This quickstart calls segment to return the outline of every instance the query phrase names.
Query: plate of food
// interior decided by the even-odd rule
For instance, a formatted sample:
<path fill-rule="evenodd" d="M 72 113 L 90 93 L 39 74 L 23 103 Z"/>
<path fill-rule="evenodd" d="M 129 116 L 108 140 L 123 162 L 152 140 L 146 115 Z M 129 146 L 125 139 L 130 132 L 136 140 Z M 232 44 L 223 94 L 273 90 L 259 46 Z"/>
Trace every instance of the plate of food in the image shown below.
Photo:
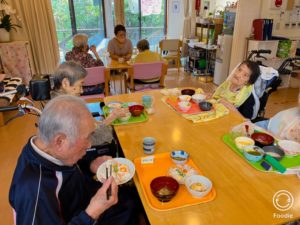
<path fill-rule="evenodd" d="M 188 176 L 195 175 L 199 174 L 198 173 L 194 168 L 188 165 L 177 165 L 174 167 L 169 168 L 169 175 L 175 179 L 179 184 L 184 184 L 185 180 Z"/>
<path fill-rule="evenodd" d="M 105 162 L 101 164 L 97 170 L 96 176 L 100 182 L 104 182 L 106 179 L 106 174 L 111 174 L 114 178 L 116 183 L 119 185 L 123 184 L 131 180 L 135 173 L 135 167 L 133 163 L 129 160 L 125 158 L 113 158 L 113 159 L 105 161 Z"/>
<path fill-rule="evenodd" d="M 112 101 L 106 104 L 109 108 L 115 109 L 116 108 L 121 108 L 122 104 L 122 102 L 114 101 Z"/>

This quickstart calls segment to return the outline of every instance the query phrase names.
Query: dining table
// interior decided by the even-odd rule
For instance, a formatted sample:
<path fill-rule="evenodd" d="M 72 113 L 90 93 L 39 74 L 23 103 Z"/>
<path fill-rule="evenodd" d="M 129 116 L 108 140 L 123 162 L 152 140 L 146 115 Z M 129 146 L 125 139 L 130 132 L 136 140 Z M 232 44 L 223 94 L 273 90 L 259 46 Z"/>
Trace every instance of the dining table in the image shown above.
<path fill-rule="evenodd" d="M 211 201 L 194 205 L 165 210 L 157 210 L 150 206 L 143 191 L 137 172 L 133 179 L 150 224 L 155 225 L 188 225 L 221 224 L 227 225 L 240 224 L 247 225 L 268 224 L 281 224 L 300 218 L 300 179 L 295 175 L 284 175 L 279 173 L 263 172 L 251 167 L 249 163 L 224 143 L 222 139 L 223 135 L 228 134 L 232 127 L 245 121 L 244 117 L 231 110 L 229 114 L 211 121 L 195 123 L 183 117 L 161 100 L 165 97 L 159 90 L 148 91 L 104 97 L 105 104 L 113 101 L 142 103 L 142 96 L 151 95 L 154 99 L 154 113 L 149 116 L 146 122 L 113 126 L 125 157 L 132 161 L 138 158 L 146 156 L 143 150 L 143 137 L 154 137 L 156 141 L 154 155 L 179 149 L 188 152 L 194 163 L 200 168 L 204 175 L 211 180 L 217 196 Z M 287 204 L 292 204 L 288 210 L 284 211 L 279 210 L 275 207 L 276 201 L 288 201 Z M 283 190 L 290 193 L 292 203 L 285 198 L 281 199 L 275 194 Z"/>

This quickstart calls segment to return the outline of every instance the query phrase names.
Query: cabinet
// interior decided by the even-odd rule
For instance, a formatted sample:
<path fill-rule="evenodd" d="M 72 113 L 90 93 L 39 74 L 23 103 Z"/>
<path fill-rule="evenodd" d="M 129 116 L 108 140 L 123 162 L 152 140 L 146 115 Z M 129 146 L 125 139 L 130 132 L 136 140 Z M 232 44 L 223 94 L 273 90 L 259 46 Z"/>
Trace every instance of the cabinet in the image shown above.
<path fill-rule="evenodd" d="M 218 35 L 222 33 L 223 25 L 222 20 L 221 20 L 216 23 L 196 23 L 195 30 L 196 37 L 197 36 L 199 36 L 200 41 L 204 42 L 204 43 L 208 44 L 210 39 L 212 39 L 212 43 L 210 44 L 215 44 L 217 40 Z M 198 35 L 198 29 L 199 27 L 200 29 L 200 34 Z M 213 38 L 212 36 L 213 34 Z"/>
<path fill-rule="evenodd" d="M 247 38 L 247 43 L 246 47 L 245 58 L 247 58 L 251 51 L 254 50 L 271 50 L 271 54 L 262 54 L 260 55 L 264 57 L 267 59 L 272 59 L 276 57 L 276 55 L 278 47 L 278 40 L 254 40 Z"/>

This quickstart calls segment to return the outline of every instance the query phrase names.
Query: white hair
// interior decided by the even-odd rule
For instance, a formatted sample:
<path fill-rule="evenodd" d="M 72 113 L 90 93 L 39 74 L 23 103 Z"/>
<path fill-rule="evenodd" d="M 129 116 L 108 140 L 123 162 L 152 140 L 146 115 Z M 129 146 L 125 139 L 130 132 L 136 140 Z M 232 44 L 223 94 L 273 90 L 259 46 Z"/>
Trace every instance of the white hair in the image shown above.
<path fill-rule="evenodd" d="M 76 47 L 83 47 L 88 44 L 88 35 L 84 34 L 76 34 L 75 36 L 74 34 L 73 41 L 73 46 Z"/>
<path fill-rule="evenodd" d="M 57 134 L 62 133 L 66 135 L 70 140 L 71 144 L 74 144 L 79 135 L 79 130 L 82 117 L 83 113 L 88 111 L 85 102 L 80 98 L 75 96 L 67 95 L 62 95 L 53 99 L 47 103 L 45 107 L 39 120 L 39 126 L 38 124 L 39 132 L 39 137 L 45 144 L 49 144 Z"/>

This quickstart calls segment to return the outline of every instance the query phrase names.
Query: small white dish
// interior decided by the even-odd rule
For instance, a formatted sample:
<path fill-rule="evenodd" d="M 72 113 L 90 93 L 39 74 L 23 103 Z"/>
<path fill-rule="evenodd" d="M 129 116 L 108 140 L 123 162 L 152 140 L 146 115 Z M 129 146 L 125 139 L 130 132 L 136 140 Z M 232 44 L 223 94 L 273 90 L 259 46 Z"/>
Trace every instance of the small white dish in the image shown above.
<path fill-rule="evenodd" d="M 183 112 L 187 112 L 191 107 L 192 106 L 190 102 L 186 101 L 182 101 L 178 103 L 178 104 L 180 108 Z"/>
<path fill-rule="evenodd" d="M 185 164 L 187 161 L 189 157 L 189 154 L 183 150 L 175 150 L 170 153 L 170 156 L 172 160 L 175 164 Z"/>
<path fill-rule="evenodd" d="M 187 95 L 181 95 L 178 97 L 181 102 L 183 101 L 188 102 L 191 100 L 191 96 Z"/>
<path fill-rule="evenodd" d="M 252 146 L 256 144 L 255 143 L 254 140 L 248 137 L 240 136 L 242 137 L 237 137 L 235 140 L 235 144 L 240 151 L 243 151 L 244 147 L 248 146 Z"/>
<path fill-rule="evenodd" d="M 280 140 L 278 143 L 279 148 L 283 150 L 287 156 L 293 156 L 300 155 L 300 144 L 298 142 L 287 140 Z"/>
<path fill-rule="evenodd" d="M 205 100 L 206 98 L 207 97 L 203 94 L 194 94 L 193 96 L 192 94 L 192 98 L 193 102 L 198 103 L 199 103 Z"/>
<path fill-rule="evenodd" d="M 193 197 L 198 198 L 204 197 L 205 196 L 211 191 L 212 187 L 212 182 L 206 177 L 199 175 L 194 175 L 187 177 L 185 180 L 185 185 L 186 187 Z"/>

